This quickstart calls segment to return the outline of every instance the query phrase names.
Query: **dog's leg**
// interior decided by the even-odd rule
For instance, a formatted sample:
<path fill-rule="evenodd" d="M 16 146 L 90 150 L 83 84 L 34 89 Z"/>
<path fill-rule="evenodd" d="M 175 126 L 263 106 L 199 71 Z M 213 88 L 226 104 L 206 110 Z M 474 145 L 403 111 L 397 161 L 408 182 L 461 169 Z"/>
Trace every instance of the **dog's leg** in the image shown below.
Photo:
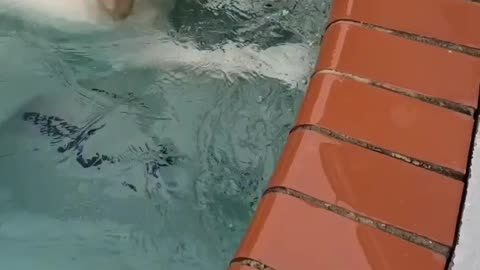
<path fill-rule="evenodd" d="M 125 19 L 129 16 L 130 16 L 133 10 L 135 0 L 96 0 L 99 4 L 99 6 L 115 20 L 121 20 Z"/>

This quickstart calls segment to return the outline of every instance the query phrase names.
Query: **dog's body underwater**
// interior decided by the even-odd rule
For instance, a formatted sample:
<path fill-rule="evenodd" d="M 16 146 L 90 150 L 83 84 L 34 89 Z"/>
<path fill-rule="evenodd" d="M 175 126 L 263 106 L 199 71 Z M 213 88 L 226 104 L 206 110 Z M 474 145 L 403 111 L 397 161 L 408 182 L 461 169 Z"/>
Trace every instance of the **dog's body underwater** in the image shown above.
<path fill-rule="evenodd" d="M 93 32 L 96 28 L 113 27 L 124 24 L 140 26 L 135 29 L 157 29 L 147 36 L 148 42 L 139 42 L 142 48 L 114 49 L 109 54 L 109 60 L 116 69 L 131 65 L 164 68 L 183 66 L 193 66 L 199 70 L 208 69 L 230 76 L 251 74 L 280 80 L 293 87 L 304 84 L 314 63 L 311 49 L 306 44 L 296 43 L 286 43 L 260 50 L 256 45 L 247 45 L 237 46 L 238 44 L 230 42 L 215 50 L 199 50 L 197 45 L 192 43 L 181 43 L 166 34 L 169 27 L 167 18 L 174 5 L 174 0 L 0 0 L 0 12 L 11 11 L 21 14 L 20 16 L 59 28 L 65 27 L 64 22 L 91 26 Z M 70 28 L 66 27 L 67 31 L 75 31 L 76 27 Z"/>

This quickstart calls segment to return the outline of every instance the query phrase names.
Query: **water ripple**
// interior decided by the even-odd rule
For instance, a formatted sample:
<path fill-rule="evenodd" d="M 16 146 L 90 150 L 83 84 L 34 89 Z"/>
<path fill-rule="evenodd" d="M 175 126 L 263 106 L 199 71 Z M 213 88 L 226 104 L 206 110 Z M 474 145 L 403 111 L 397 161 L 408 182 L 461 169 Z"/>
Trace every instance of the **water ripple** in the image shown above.
<path fill-rule="evenodd" d="M 170 269 L 225 269 L 247 229 L 260 197 L 272 174 L 298 110 L 318 51 L 318 41 L 323 33 L 319 31 L 326 22 L 330 1 L 306 0 L 253 1 L 249 0 L 178 0 L 169 20 L 171 27 L 168 31 L 156 24 L 150 27 L 126 23 L 118 27 L 97 28 L 85 26 L 77 31 L 69 31 L 76 26 L 51 27 L 53 23 L 37 24 L 39 16 L 33 20 L 1 9 L 4 0 L 0 0 L 0 60 L 4 64 L 0 74 L 1 97 L 0 116 L 0 220 L 0 251 L 2 262 L 25 270 L 25 261 L 34 263 L 41 269 L 53 261 L 59 262 L 48 269 L 83 269 L 86 265 L 93 268 L 131 270 L 158 269 L 158 264 Z"/>

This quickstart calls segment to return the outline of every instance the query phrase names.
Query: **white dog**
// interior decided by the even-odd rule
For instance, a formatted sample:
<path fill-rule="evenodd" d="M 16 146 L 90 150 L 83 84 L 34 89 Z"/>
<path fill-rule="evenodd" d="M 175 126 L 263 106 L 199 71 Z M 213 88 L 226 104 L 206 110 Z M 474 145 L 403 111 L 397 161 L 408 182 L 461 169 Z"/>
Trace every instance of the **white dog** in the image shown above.
<path fill-rule="evenodd" d="M 71 0 L 0 0 L 0 11 L 11 11 L 19 13 L 23 16 L 28 17 L 40 23 L 44 23 L 49 19 L 60 19 L 67 22 L 95 24 L 99 26 L 112 22 L 118 22 L 131 17 L 134 19 L 142 18 L 143 21 L 151 20 L 153 16 L 157 16 L 168 13 L 172 5 L 172 0 Z"/>

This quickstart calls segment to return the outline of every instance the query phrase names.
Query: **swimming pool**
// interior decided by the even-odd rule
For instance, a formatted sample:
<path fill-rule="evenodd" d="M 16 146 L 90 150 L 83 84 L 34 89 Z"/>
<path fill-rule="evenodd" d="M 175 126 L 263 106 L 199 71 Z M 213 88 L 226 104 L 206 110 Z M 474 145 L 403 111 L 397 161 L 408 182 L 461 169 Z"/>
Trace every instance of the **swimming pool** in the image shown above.
<path fill-rule="evenodd" d="M 203 1 L 178 1 L 170 16 L 171 29 L 147 28 L 128 23 L 119 27 L 98 27 L 43 18 L 37 15 L 26 16 L 9 10 L 0 11 L 0 182 L 0 260 L 5 269 L 145 269 L 225 269 L 248 227 L 257 202 L 273 170 L 293 121 L 314 62 L 329 6 L 328 1 L 305 0 L 301 1 Z"/>

